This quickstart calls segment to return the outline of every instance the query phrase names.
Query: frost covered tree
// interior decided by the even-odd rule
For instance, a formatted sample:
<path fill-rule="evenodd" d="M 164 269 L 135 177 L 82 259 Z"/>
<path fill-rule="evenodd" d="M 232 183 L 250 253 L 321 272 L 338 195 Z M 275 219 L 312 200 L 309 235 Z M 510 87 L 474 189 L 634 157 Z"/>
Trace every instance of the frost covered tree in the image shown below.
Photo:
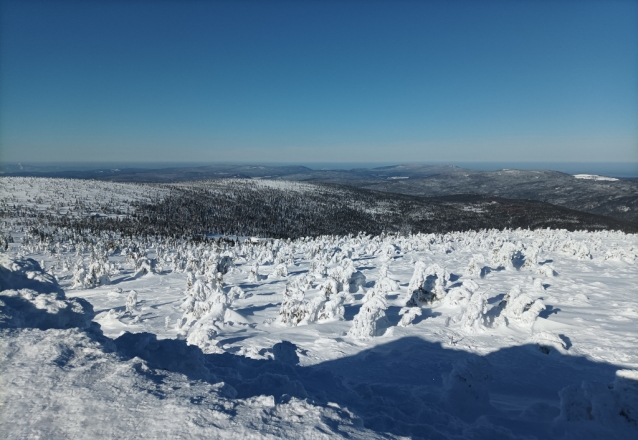
<path fill-rule="evenodd" d="M 87 274 L 84 266 L 80 264 L 76 264 L 73 275 L 72 282 L 72 288 L 85 288 L 85 282 Z"/>
<path fill-rule="evenodd" d="M 470 260 L 469 264 L 464 273 L 465 276 L 471 278 L 483 278 L 485 275 L 484 266 L 485 268 L 485 260 L 482 254 L 475 254 Z"/>
<path fill-rule="evenodd" d="M 380 267 L 379 272 L 379 278 L 374 285 L 378 285 L 380 289 L 387 293 L 391 292 L 395 292 L 399 290 L 399 283 L 389 277 L 388 272 L 388 266 L 384 264 Z"/>
<path fill-rule="evenodd" d="M 144 275 L 150 273 L 156 273 L 156 267 L 157 261 L 154 259 L 150 259 L 146 257 L 140 257 L 135 263 L 135 267 L 134 269 L 135 275 Z"/>
<path fill-rule="evenodd" d="M 475 292 L 470 298 L 468 302 L 467 307 L 462 316 L 462 324 L 465 330 L 474 333 L 480 332 L 484 330 L 485 316 L 487 309 L 487 295 L 483 292 Z"/>
<path fill-rule="evenodd" d="M 502 311 L 495 322 L 497 324 L 501 322 L 507 325 L 512 324 L 517 324 L 521 326 L 531 328 L 539 314 L 546 308 L 541 299 L 533 300 L 528 294 L 523 292 L 519 286 L 515 284 L 506 295 L 499 305 Z"/>
<path fill-rule="evenodd" d="M 537 246 L 530 246 L 523 252 L 524 258 L 524 262 L 521 268 L 524 269 L 536 269 L 538 266 L 538 261 L 540 250 Z"/>
<path fill-rule="evenodd" d="M 283 293 L 283 300 L 279 311 L 279 315 L 277 319 L 280 323 L 291 326 L 295 326 L 302 322 L 306 316 L 307 312 L 306 308 L 306 304 L 304 301 L 304 295 L 303 291 L 289 283 L 286 287 Z"/>
<path fill-rule="evenodd" d="M 232 302 L 236 299 L 243 299 L 248 298 L 252 296 L 252 294 L 248 294 L 242 289 L 238 286 L 233 286 L 230 290 L 228 294 L 228 295 Z"/>
<path fill-rule="evenodd" d="M 135 290 L 131 290 L 127 298 L 126 303 L 126 312 L 131 313 L 132 313 L 137 310 L 138 296 L 136 291 Z"/>
<path fill-rule="evenodd" d="M 288 276 L 288 270 L 285 264 L 278 264 L 275 268 L 270 277 L 271 278 L 284 278 Z"/>
<path fill-rule="evenodd" d="M 251 283 L 255 283 L 259 281 L 260 279 L 259 270 L 259 266 L 256 262 L 251 268 L 248 276 L 247 281 Z"/>
<path fill-rule="evenodd" d="M 399 310 L 399 315 L 402 316 L 397 326 L 403 327 L 407 327 L 412 324 L 416 317 L 422 315 L 422 311 L 420 307 L 404 307 Z"/>
<path fill-rule="evenodd" d="M 72 288 L 93 288 L 102 285 L 110 284 L 110 279 L 108 275 L 108 270 L 101 261 L 95 261 L 89 265 L 87 270 L 80 261 L 76 265 L 73 276 L 72 283 Z"/>
<path fill-rule="evenodd" d="M 10 243 L 13 243 L 13 239 L 11 235 L 9 234 L 5 234 L 4 232 L 0 232 L 0 251 L 7 251 L 8 248 Z"/>
<path fill-rule="evenodd" d="M 299 288 L 294 285 L 289 283 L 283 293 L 283 300 L 279 312 L 277 322 L 289 326 L 294 326 L 316 322 L 318 318 L 319 314 L 327 300 L 324 295 L 320 295 L 309 301 L 304 300 L 305 294 Z"/>
<path fill-rule="evenodd" d="M 495 247 L 492 251 L 492 263 L 498 267 L 502 267 L 507 270 L 513 270 L 515 269 L 513 261 L 519 251 L 514 243 L 509 242 L 505 242 L 499 247 Z"/>
<path fill-rule="evenodd" d="M 352 325 L 347 334 L 351 337 L 362 340 L 368 339 L 375 336 L 379 336 L 384 327 L 388 325 L 386 314 L 387 304 L 386 300 L 382 296 L 374 295 L 362 305 L 358 314 L 354 317 Z"/>
<path fill-rule="evenodd" d="M 338 293 L 330 296 L 328 300 L 322 304 L 322 308 L 318 311 L 317 320 L 321 322 L 324 321 L 330 321 L 343 320 L 345 312 L 344 304 L 346 300 L 346 295 L 343 293 Z"/>
<path fill-rule="evenodd" d="M 436 264 L 426 267 L 422 261 L 418 261 L 415 265 L 415 270 L 408 287 L 408 292 L 409 296 L 405 306 L 408 307 L 417 307 L 437 301 L 441 300 L 447 295 L 446 286 L 449 275 L 446 269 Z"/>
<path fill-rule="evenodd" d="M 548 264 L 544 264 L 544 265 L 539 266 L 536 271 L 536 274 L 541 275 L 547 277 L 552 277 L 556 276 L 556 272 L 552 266 Z"/>
<path fill-rule="evenodd" d="M 205 282 L 199 279 L 196 279 L 191 289 L 186 291 L 187 297 L 181 307 L 185 311 L 176 324 L 176 328 L 180 334 L 187 336 L 187 343 L 200 346 L 203 350 L 207 347 L 215 346 L 209 337 L 213 332 L 215 335 L 224 324 L 227 311 L 232 302 L 232 298 L 224 292 L 222 288 L 215 282 Z"/>

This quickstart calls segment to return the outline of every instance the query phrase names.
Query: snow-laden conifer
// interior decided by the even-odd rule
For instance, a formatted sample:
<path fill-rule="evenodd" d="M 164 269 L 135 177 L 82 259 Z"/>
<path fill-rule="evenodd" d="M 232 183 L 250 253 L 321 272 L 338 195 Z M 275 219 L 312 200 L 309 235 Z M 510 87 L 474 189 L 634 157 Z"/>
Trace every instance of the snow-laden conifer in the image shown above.
<path fill-rule="evenodd" d="M 365 340 L 376 336 L 380 336 L 383 330 L 387 325 L 386 310 L 388 306 L 386 301 L 381 295 L 372 295 L 361 307 L 357 315 L 354 317 L 352 325 L 347 334 L 356 339 Z"/>

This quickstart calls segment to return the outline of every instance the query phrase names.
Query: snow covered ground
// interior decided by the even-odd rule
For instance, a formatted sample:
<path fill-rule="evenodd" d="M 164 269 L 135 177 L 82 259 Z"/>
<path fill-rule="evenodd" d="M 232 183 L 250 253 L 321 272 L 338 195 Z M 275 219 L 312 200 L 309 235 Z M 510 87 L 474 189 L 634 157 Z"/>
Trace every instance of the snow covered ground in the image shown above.
<path fill-rule="evenodd" d="M 11 231 L 14 241 L 0 257 L 0 430 L 6 438 L 175 438 L 198 437 L 247 438 L 555 438 L 559 439 L 636 438 L 638 431 L 638 236 L 621 233 L 513 230 L 398 236 L 335 236 L 299 239 L 189 242 L 159 237 L 86 236 L 77 231 L 58 230 L 45 237 L 15 228 Z"/>
<path fill-rule="evenodd" d="M 132 211 L 135 203 L 143 203 L 161 200 L 169 191 L 158 185 L 149 185 L 129 183 L 124 184 L 91 180 L 40 178 L 28 177 L 0 178 L 0 207 L 6 209 L 10 206 L 30 209 L 42 214 L 67 215 L 75 216 L 80 215 L 90 215 L 115 216 L 115 211 L 122 215 Z"/>

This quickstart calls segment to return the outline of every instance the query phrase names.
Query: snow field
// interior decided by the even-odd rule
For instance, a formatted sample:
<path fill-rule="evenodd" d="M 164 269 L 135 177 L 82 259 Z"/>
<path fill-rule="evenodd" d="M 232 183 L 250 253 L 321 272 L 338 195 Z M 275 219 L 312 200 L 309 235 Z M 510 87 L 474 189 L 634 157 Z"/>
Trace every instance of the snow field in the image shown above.
<path fill-rule="evenodd" d="M 17 228 L 7 230 L 14 239 L 0 260 L 0 430 L 10 438 L 120 437 L 323 438 L 635 438 L 637 432 L 638 308 L 636 295 L 638 236 L 616 232 L 570 232 L 559 230 L 490 230 L 443 234 L 327 236 L 294 240 L 191 241 L 158 237 L 124 237 L 106 231 L 94 236 L 61 227 L 44 236 Z M 100 212 L 99 195 L 110 190 L 123 211 L 132 201 L 161 196 L 161 186 L 132 185 L 119 194 L 115 183 L 68 181 L 67 192 L 83 197 L 87 212 Z M 23 204 L 43 212 L 55 206 L 56 194 L 47 194 L 41 179 L 11 178 L 15 193 L 3 194 L 5 203 Z M 307 190 L 303 184 L 290 184 L 299 190 Z M 253 185 L 275 185 L 262 180 Z"/>
<path fill-rule="evenodd" d="M 136 203 L 148 203 L 162 199 L 169 192 L 158 185 L 130 184 L 71 179 L 20 177 L 0 177 L 0 207 L 7 210 L 7 205 L 15 205 L 19 207 L 33 210 L 37 213 L 49 213 L 55 215 L 69 215 L 74 216 L 87 215 L 115 216 L 113 211 L 120 211 L 122 216 L 127 213 L 132 212 Z"/>

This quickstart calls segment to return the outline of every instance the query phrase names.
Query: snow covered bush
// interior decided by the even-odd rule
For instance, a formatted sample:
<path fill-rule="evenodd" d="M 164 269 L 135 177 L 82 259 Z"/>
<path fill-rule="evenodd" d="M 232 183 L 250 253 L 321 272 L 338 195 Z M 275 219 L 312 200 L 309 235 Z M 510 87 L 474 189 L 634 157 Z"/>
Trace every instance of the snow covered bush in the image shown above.
<path fill-rule="evenodd" d="M 176 324 L 176 328 L 181 335 L 186 335 L 187 343 L 197 345 L 204 350 L 213 350 L 209 352 L 216 352 L 216 344 L 213 339 L 223 325 L 233 299 L 231 295 L 224 292 L 220 285 L 214 281 L 206 283 L 198 279 L 193 284 L 192 288 L 186 292 L 187 297 L 182 306 L 184 313 Z"/>
<path fill-rule="evenodd" d="M 521 268 L 524 269 L 535 269 L 538 265 L 538 259 L 540 251 L 537 247 L 533 246 L 529 246 L 531 247 L 526 248 L 523 253 L 524 257 L 524 262 Z"/>
<path fill-rule="evenodd" d="M 545 264 L 537 267 L 536 274 L 541 275 L 547 277 L 552 277 L 556 276 L 556 273 L 554 269 L 551 265 Z"/>
<path fill-rule="evenodd" d="M 330 277 L 325 280 L 319 287 L 320 292 L 327 298 L 333 294 L 339 293 L 342 289 L 341 288 L 342 285 L 335 279 Z"/>
<path fill-rule="evenodd" d="M 108 273 L 108 267 L 101 261 L 95 261 L 89 265 L 88 270 L 80 263 L 77 264 L 73 274 L 72 285 L 73 288 L 93 288 L 102 285 L 110 284 L 110 279 Z"/>
<path fill-rule="evenodd" d="M 254 283 L 259 282 L 260 278 L 259 271 L 259 265 L 255 263 L 251 268 L 248 276 L 247 281 L 250 283 Z"/>
<path fill-rule="evenodd" d="M 358 314 L 354 317 L 352 325 L 347 334 L 356 339 L 365 340 L 375 336 L 380 336 L 385 327 L 387 327 L 388 323 L 386 316 L 387 302 L 383 297 L 376 295 L 371 297 L 362 305 Z"/>
<path fill-rule="evenodd" d="M 565 341 L 555 334 L 551 332 L 547 331 L 542 331 L 544 332 L 533 333 L 529 340 L 538 347 L 541 352 L 548 354 L 552 351 L 552 349 L 560 353 L 566 353 L 566 346 Z"/>
<path fill-rule="evenodd" d="M 484 269 L 483 271 L 485 261 L 483 255 L 479 254 L 475 254 L 470 260 L 469 264 L 464 273 L 465 276 L 471 278 L 480 278 L 484 277 Z"/>
<path fill-rule="evenodd" d="M 526 327 L 531 328 L 539 314 L 546 308 L 540 299 L 533 300 L 527 293 L 523 293 L 518 285 L 515 285 L 506 295 L 499 305 L 502 310 L 498 318 L 496 323 L 502 322 L 507 325 L 514 323 Z"/>
<path fill-rule="evenodd" d="M 606 251 L 604 257 L 605 260 L 620 261 L 624 261 L 630 264 L 634 263 L 637 257 L 635 248 L 626 249 L 615 246 Z"/>
<path fill-rule="evenodd" d="M 136 276 L 139 275 L 144 275 L 150 273 L 156 273 L 156 269 L 157 261 L 154 259 L 150 259 L 145 257 L 141 257 L 135 262 L 135 266 L 134 271 Z"/>
<path fill-rule="evenodd" d="M 412 324 L 416 317 L 422 315 L 422 311 L 420 307 L 404 307 L 400 309 L 399 314 L 402 317 L 397 326 L 403 327 L 407 327 Z"/>
<path fill-rule="evenodd" d="M 0 251 L 6 251 L 8 248 L 10 243 L 13 243 L 13 239 L 11 235 L 0 232 Z"/>
<path fill-rule="evenodd" d="M 389 278 L 388 271 L 388 265 L 382 265 L 379 270 L 379 279 L 375 282 L 375 286 L 378 285 L 381 290 L 386 293 L 399 291 L 399 283 L 394 280 Z"/>
<path fill-rule="evenodd" d="M 416 307 L 442 300 L 446 296 L 447 292 L 445 288 L 449 275 L 446 269 L 436 264 L 426 267 L 423 262 L 419 261 L 415 264 L 415 270 L 408 287 L 408 299 L 405 304 L 406 307 Z"/>
<path fill-rule="evenodd" d="M 476 333 L 483 331 L 485 327 L 485 323 L 484 318 L 487 311 L 487 295 L 483 292 L 475 292 L 469 299 L 466 310 L 465 310 L 461 319 L 464 329 L 469 332 Z"/>
<path fill-rule="evenodd" d="M 317 318 L 318 322 L 334 321 L 343 320 L 345 312 L 344 304 L 346 300 L 346 295 L 343 293 L 338 293 L 330 296 L 330 297 L 322 306 L 318 313 Z"/>
<path fill-rule="evenodd" d="M 356 270 L 352 261 L 348 258 L 344 258 L 339 263 L 339 265 L 328 270 L 328 276 L 337 282 L 337 288 L 339 292 L 343 290 L 347 287 L 350 293 L 355 293 L 365 286 L 366 278 L 364 274 Z"/>
<path fill-rule="evenodd" d="M 498 267 L 502 267 L 507 270 L 511 270 L 515 269 L 513 261 L 519 251 L 514 243 L 508 242 L 504 242 L 501 247 L 497 247 L 492 250 L 492 263 Z"/>
<path fill-rule="evenodd" d="M 273 272 L 271 274 L 269 278 L 284 278 L 288 276 L 288 270 L 286 265 L 284 264 L 278 264 L 275 268 Z"/>
<path fill-rule="evenodd" d="M 221 273 L 225 275 L 226 274 L 232 269 L 234 264 L 233 260 L 230 256 L 226 255 L 227 256 L 222 256 L 218 262 L 217 263 L 215 269 L 215 271 Z"/>
<path fill-rule="evenodd" d="M 231 300 L 248 298 L 252 296 L 252 294 L 248 294 L 242 289 L 238 286 L 233 286 L 230 290 L 228 294 L 228 296 Z"/>
<path fill-rule="evenodd" d="M 295 286 L 288 284 L 283 294 L 283 300 L 279 311 L 279 315 L 277 321 L 288 326 L 296 326 L 317 321 L 318 314 L 326 300 L 325 295 L 320 295 L 310 301 L 304 301 L 305 293 Z"/>
<path fill-rule="evenodd" d="M 408 292 L 410 293 L 420 288 L 424 285 L 426 278 L 426 266 L 425 262 L 421 261 L 417 261 L 415 264 L 414 271 L 409 283 L 408 288 Z"/>
<path fill-rule="evenodd" d="M 366 282 L 366 277 L 362 272 L 358 271 L 354 271 L 347 280 L 347 284 L 349 288 L 349 293 L 356 293 L 362 291 L 365 286 Z"/>
<path fill-rule="evenodd" d="M 215 339 L 220 330 L 217 324 L 208 320 L 201 320 L 203 321 L 198 321 L 192 325 L 188 332 L 186 340 L 187 344 L 198 346 L 205 354 L 218 353 L 223 353 L 224 351 L 219 347 L 219 343 Z"/>
<path fill-rule="evenodd" d="M 591 253 L 587 247 L 584 243 L 581 243 L 576 252 L 575 255 L 578 259 L 583 260 L 588 260 L 592 259 Z"/>
<path fill-rule="evenodd" d="M 383 261 L 388 261 L 392 259 L 396 256 L 396 255 L 400 253 L 399 247 L 392 243 L 387 243 L 381 248 L 380 253 L 380 255 Z"/>
<path fill-rule="evenodd" d="M 470 299 L 474 293 L 479 289 L 479 284 L 471 280 L 466 280 L 460 286 L 450 289 L 446 296 L 443 300 L 442 303 L 447 306 L 458 307 L 466 307 L 469 303 Z"/>
<path fill-rule="evenodd" d="M 135 290 L 131 290 L 127 298 L 126 303 L 126 310 L 128 313 L 132 313 L 136 311 L 137 307 L 138 298 L 137 293 Z"/>

